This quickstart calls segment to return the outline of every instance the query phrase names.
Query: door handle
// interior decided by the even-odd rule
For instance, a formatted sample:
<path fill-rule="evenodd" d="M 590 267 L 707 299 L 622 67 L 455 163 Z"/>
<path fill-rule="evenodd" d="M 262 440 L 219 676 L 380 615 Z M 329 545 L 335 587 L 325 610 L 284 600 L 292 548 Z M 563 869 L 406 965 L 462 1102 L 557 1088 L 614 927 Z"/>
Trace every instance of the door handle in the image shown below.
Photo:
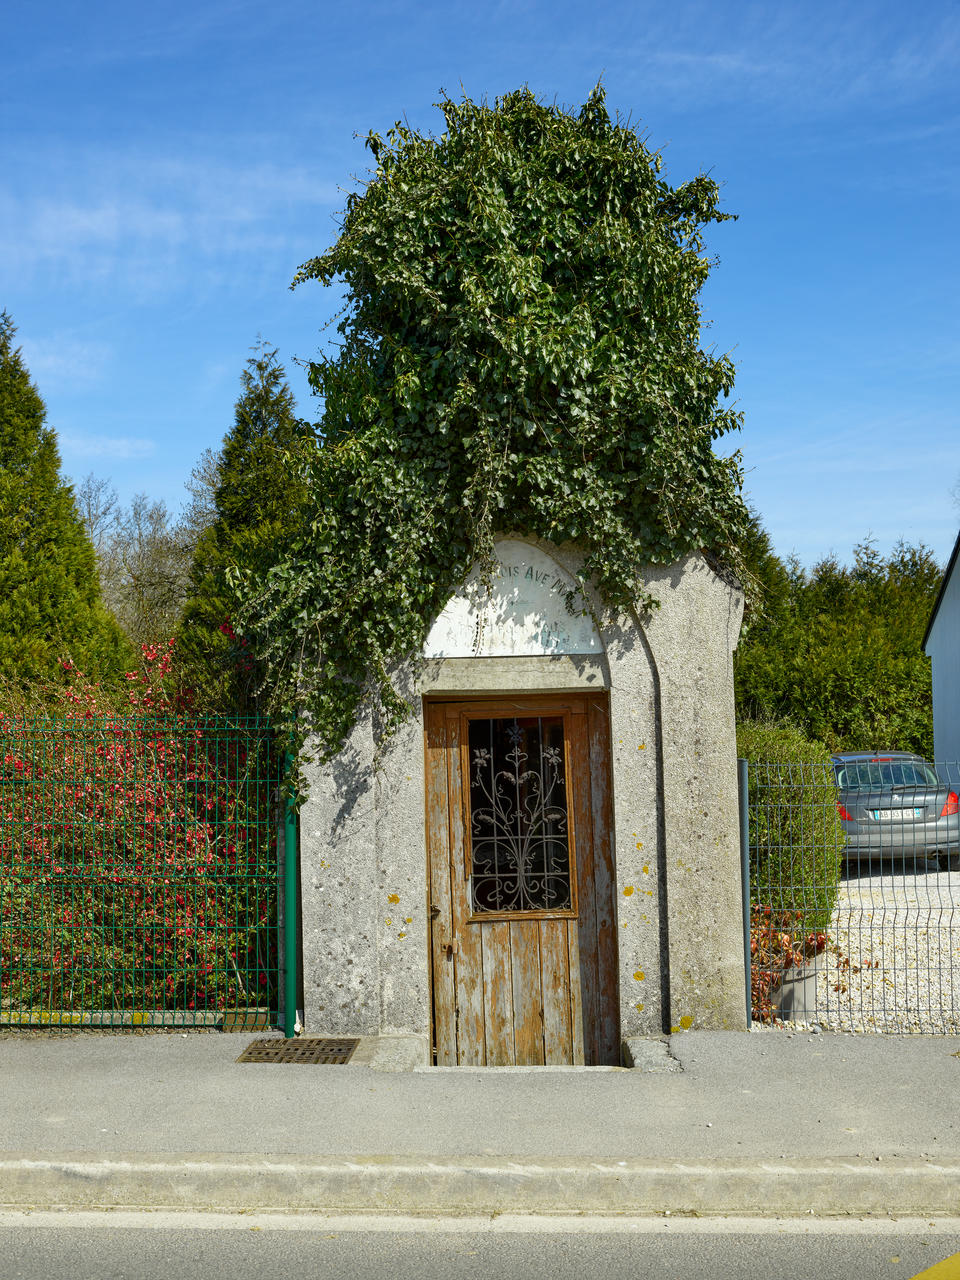
<path fill-rule="evenodd" d="M 452 959 L 454 955 L 460 954 L 461 948 L 460 939 L 447 939 L 440 943 L 441 949 L 447 959 Z"/>

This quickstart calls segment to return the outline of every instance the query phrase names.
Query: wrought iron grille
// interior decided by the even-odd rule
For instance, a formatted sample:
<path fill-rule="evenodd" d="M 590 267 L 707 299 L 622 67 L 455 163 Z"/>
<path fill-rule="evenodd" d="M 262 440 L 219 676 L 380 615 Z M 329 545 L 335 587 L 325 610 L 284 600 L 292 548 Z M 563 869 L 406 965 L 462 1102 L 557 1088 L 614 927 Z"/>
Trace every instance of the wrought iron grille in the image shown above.
<path fill-rule="evenodd" d="M 81 718 L 0 721 L 0 1026 L 97 1027 L 220 1025 L 264 1026 L 276 1023 L 278 1006 L 277 863 L 277 794 L 284 764 L 267 724 L 253 719 L 224 721 L 165 718 Z"/>
<path fill-rule="evenodd" d="M 532 717 L 472 720 L 469 726 L 471 877 L 473 911 L 480 913 L 499 912 L 561 911 L 573 908 L 563 716 Z"/>
<path fill-rule="evenodd" d="M 744 796 L 749 828 L 751 983 L 755 1020 L 815 1023 L 828 1030 L 909 1033 L 960 1033 L 960 827 L 957 816 L 960 770 L 958 764 L 915 765 L 880 757 L 836 775 L 831 765 L 751 762 L 746 766 L 747 792 Z"/>

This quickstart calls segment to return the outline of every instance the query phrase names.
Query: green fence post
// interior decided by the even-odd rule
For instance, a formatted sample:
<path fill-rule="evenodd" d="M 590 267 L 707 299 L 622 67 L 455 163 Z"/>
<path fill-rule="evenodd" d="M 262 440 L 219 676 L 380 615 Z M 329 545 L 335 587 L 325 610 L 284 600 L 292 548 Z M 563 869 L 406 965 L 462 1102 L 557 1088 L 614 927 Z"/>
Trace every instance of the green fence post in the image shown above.
<path fill-rule="evenodd" d="M 296 1030 L 296 1007 L 298 991 L 297 904 L 297 810 L 295 796 L 291 793 L 286 797 L 284 821 L 284 1037 L 293 1038 Z M 286 773 L 288 785 L 292 783 L 295 767 L 295 756 L 288 751 L 286 758 Z"/>
<path fill-rule="evenodd" d="M 749 825 L 749 797 L 748 760 L 740 758 L 738 762 L 738 788 L 739 794 L 743 929 L 746 996 L 746 1020 L 748 1030 L 752 1024 L 752 988 L 750 888 Z"/>

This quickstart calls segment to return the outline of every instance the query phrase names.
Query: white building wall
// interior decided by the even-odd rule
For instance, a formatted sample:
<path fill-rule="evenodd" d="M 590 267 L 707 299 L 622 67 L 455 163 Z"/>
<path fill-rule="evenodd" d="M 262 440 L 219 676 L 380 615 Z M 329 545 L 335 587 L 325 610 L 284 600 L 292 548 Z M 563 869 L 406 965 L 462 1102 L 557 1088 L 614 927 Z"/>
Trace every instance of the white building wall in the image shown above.
<path fill-rule="evenodd" d="M 945 585 L 934 622 L 924 649 L 932 662 L 934 737 L 934 754 L 937 762 L 960 762 L 960 558 L 953 562 L 953 570 Z"/>

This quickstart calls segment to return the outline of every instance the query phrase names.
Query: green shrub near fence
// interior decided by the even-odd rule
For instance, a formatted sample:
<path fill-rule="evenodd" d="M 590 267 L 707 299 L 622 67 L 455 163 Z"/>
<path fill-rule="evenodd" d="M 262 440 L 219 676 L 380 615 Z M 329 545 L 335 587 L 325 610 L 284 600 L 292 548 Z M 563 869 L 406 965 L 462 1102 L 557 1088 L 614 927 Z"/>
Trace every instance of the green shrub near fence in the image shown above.
<path fill-rule="evenodd" d="M 738 754 L 747 759 L 750 869 L 751 999 L 753 1017 L 760 1022 L 773 1020 L 776 995 L 788 970 L 802 968 L 827 945 L 826 930 L 837 899 L 844 838 L 836 808 L 837 793 L 829 750 L 821 743 L 809 740 L 789 721 L 741 721 L 737 727 Z"/>
<path fill-rule="evenodd" d="M 806 738 L 792 723 L 781 721 L 743 721 L 737 727 L 738 754 L 749 761 L 749 793 L 751 901 L 776 913 L 795 913 L 799 929 L 811 932 L 825 931 L 835 904 L 843 856 L 844 836 L 836 808 L 837 793 L 829 750 L 821 743 Z"/>

